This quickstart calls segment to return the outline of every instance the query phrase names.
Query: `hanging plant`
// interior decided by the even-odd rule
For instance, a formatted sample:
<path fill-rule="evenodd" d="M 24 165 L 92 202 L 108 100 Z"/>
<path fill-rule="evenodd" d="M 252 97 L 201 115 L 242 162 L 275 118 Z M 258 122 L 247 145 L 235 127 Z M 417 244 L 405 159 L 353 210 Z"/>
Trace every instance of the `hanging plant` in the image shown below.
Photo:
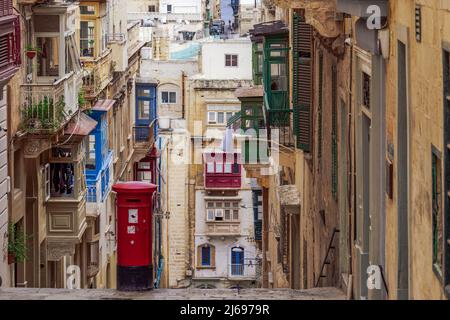
<path fill-rule="evenodd" d="M 20 263 L 24 262 L 27 258 L 27 250 L 28 250 L 26 242 L 28 238 L 22 230 L 18 230 L 15 224 L 9 223 L 8 240 L 8 264 L 12 264 L 17 262 Z"/>
<path fill-rule="evenodd" d="M 33 58 L 37 55 L 36 54 L 40 53 L 40 49 L 39 48 L 35 48 L 30 45 L 27 45 L 25 51 L 26 49 L 26 54 L 29 59 L 35 59 Z"/>

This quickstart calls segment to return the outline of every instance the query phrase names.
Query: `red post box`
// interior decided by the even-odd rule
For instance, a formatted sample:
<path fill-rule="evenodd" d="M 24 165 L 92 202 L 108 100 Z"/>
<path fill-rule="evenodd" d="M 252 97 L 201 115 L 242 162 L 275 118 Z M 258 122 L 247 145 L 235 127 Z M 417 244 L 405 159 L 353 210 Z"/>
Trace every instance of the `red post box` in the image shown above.
<path fill-rule="evenodd" d="M 127 182 L 115 184 L 112 188 L 117 194 L 116 200 L 117 220 L 117 252 L 118 256 L 117 271 L 117 290 L 130 291 L 149 290 L 153 288 L 152 244 L 152 196 L 156 189 L 155 185 L 143 182 Z"/>

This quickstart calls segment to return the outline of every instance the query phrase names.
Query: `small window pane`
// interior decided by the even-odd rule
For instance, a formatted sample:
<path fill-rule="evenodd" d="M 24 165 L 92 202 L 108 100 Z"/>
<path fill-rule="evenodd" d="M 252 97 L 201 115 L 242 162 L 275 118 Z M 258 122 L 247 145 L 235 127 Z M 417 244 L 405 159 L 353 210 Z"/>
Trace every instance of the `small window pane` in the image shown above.
<path fill-rule="evenodd" d="M 221 163 L 216 163 L 216 173 L 223 173 L 223 164 Z"/>
<path fill-rule="evenodd" d="M 169 94 L 168 92 L 164 92 L 163 90 L 162 95 L 162 103 L 169 103 Z"/>
<path fill-rule="evenodd" d="M 213 221 L 215 218 L 215 210 L 213 209 L 208 209 L 207 212 L 207 221 Z"/>
<path fill-rule="evenodd" d="M 169 102 L 172 103 L 176 103 L 176 93 L 174 92 L 170 92 L 169 95 Z"/>
<path fill-rule="evenodd" d="M 210 248 L 209 246 L 205 246 L 201 248 L 201 249 L 202 258 L 201 256 L 202 266 L 209 266 L 211 264 L 210 253 Z"/>
<path fill-rule="evenodd" d="M 150 101 L 146 100 L 139 100 L 139 119 L 142 120 L 148 120 L 150 117 Z"/>
<path fill-rule="evenodd" d="M 233 220 L 239 220 L 239 210 L 233 210 Z"/>
<path fill-rule="evenodd" d="M 229 210 L 225 210 L 225 220 L 231 220 L 231 211 Z"/>
<path fill-rule="evenodd" d="M 140 169 L 147 170 L 151 168 L 151 166 L 150 162 L 138 162 L 138 169 Z"/>
<path fill-rule="evenodd" d="M 207 164 L 207 173 L 214 173 L 214 163 L 212 162 L 208 163 Z"/>
<path fill-rule="evenodd" d="M 214 202 L 207 202 L 207 207 L 210 208 L 214 208 Z"/>
<path fill-rule="evenodd" d="M 232 164 L 225 164 L 224 167 L 224 173 L 232 173 Z"/>
<path fill-rule="evenodd" d="M 224 113 L 222 112 L 218 112 L 217 115 L 217 122 L 220 123 L 224 123 Z"/>

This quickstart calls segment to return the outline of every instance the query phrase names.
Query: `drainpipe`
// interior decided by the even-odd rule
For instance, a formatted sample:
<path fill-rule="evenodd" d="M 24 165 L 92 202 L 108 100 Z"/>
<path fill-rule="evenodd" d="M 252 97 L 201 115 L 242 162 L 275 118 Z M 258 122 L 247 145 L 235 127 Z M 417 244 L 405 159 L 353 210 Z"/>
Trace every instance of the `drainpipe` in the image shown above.
<path fill-rule="evenodd" d="M 185 82 L 186 76 L 184 71 L 182 71 L 182 76 L 181 74 L 182 80 L 181 87 L 182 101 L 182 119 L 185 119 Z"/>

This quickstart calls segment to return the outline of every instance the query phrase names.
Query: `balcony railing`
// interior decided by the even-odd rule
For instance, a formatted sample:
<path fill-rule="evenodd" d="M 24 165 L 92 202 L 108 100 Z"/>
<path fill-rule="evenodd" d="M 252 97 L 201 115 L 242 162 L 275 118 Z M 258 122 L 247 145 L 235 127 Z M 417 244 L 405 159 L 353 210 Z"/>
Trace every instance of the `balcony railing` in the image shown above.
<path fill-rule="evenodd" d="M 123 42 L 126 40 L 125 34 L 123 33 L 112 33 L 107 35 L 107 41 L 108 43 Z"/>
<path fill-rule="evenodd" d="M 212 189 L 241 189 L 241 179 L 242 181 L 241 173 L 233 174 L 234 173 L 229 174 L 209 173 L 205 173 L 205 188 Z"/>
<path fill-rule="evenodd" d="M 112 80 L 111 59 L 110 51 L 109 51 L 98 59 L 94 60 L 84 60 L 83 62 L 84 66 L 88 73 L 83 79 L 83 88 L 85 95 L 86 99 L 91 99 L 97 97 L 99 93 L 101 93 Z"/>
<path fill-rule="evenodd" d="M 231 279 L 240 279 L 244 278 L 251 279 L 256 279 L 257 276 L 259 272 L 260 265 L 256 259 L 244 259 L 243 263 L 235 264 L 229 264 L 228 267 L 228 277 Z"/>
<path fill-rule="evenodd" d="M 134 145 L 136 149 L 150 149 L 155 141 L 156 131 L 156 130 L 154 125 L 151 126 L 147 125 L 143 125 L 141 126 L 134 126 L 133 129 L 133 139 Z"/>
<path fill-rule="evenodd" d="M 238 221 L 207 221 L 206 224 L 207 229 L 206 230 L 206 235 L 211 236 L 235 236 L 240 235 L 241 231 L 240 230 L 240 222 Z"/>
<path fill-rule="evenodd" d="M 47 131 L 51 132 L 57 130 L 62 125 L 66 118 L 64 110 L 65 109 L 64 86 L 60 84 L 56 86 L 52 85 L 22 85 L 21 94 L 21 129 L 28 132 L 36 132 Z"/>
<path fill-rule="evenodd" d="M 79 101 L 79 93 L 81 85 L 81 80 L 78 74 L 71 73 L 51 84 L 43 84 L 39 83 L 27 84 L 22 84 L 20 91 L 20 100 L 21 120 L 20 129 L 26 132 L 47 134 L 57 132 L 69 119 L 73 115 L 78 111 Z"/>

